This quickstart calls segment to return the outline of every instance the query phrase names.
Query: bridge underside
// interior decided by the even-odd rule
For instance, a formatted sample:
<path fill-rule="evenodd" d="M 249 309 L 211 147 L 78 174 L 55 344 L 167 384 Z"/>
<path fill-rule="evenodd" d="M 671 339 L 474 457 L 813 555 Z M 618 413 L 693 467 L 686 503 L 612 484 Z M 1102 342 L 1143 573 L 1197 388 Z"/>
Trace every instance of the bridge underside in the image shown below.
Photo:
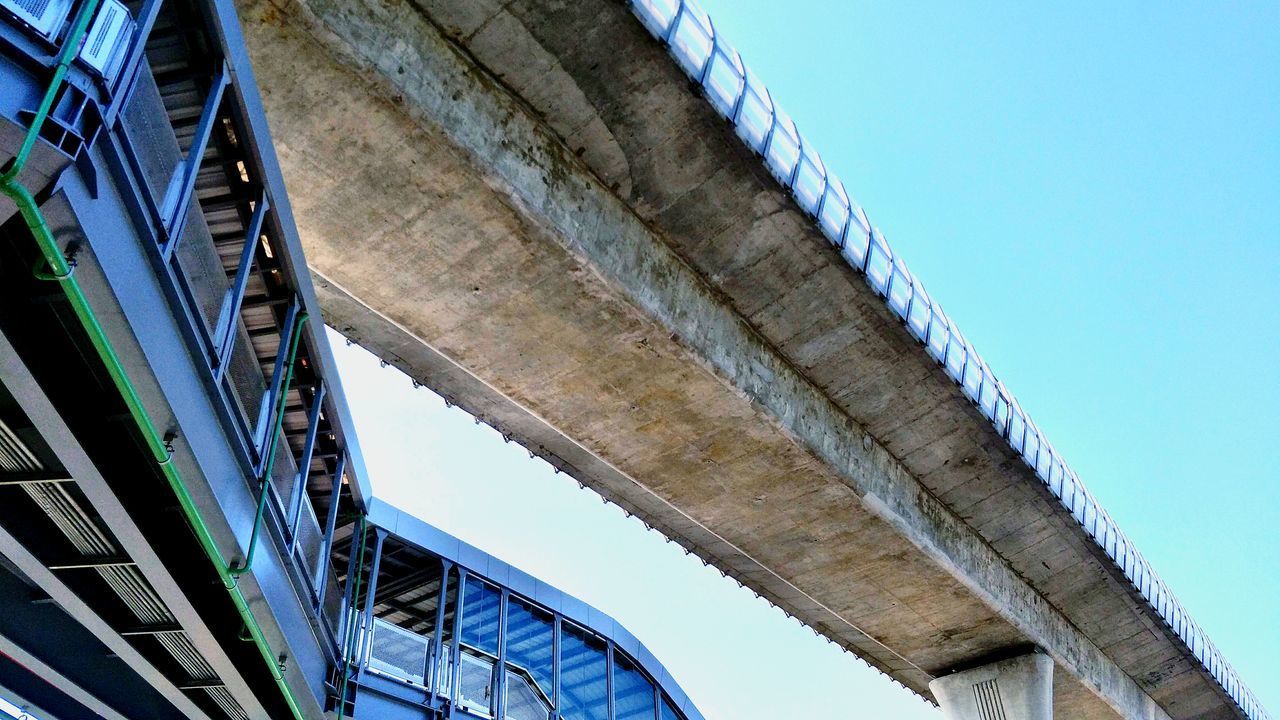
<path fill-rule="evenodd" d="M 930 679 L 977 662 L 1039 646 L 1056 659 L 1054 702 L 1057 718 L 1229 718 L 1237 714 L 1007 446 L 710 109 L 622 3 L 488 2 L 244 1 L 239 8 L 301 234 L 329 324 L 594 488 L 925 698 Z"/>

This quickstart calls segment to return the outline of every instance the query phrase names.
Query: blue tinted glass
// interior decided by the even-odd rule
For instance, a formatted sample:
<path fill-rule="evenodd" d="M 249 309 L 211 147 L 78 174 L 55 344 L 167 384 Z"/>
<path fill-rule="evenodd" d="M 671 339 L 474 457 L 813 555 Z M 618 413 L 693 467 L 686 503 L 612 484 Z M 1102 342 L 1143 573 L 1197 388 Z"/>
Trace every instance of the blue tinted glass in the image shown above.
<path fill-rule="evenodd" d="M 488 653 L 497 655 L 498 647 L 499 620 L 501 594 L 495 589 L 474 578 L 468 577 L 465 585 L 460 638 L 461 642 Z"/>
<path fill-rule="evenodd" d="M 660 708 L 660 720 L 683 720 L 680 714 L 672 704 L 669 698 L 664 697 L 663 702 Z"/>
<path fill-rule="evenodd" d="M 561 644 L 560 697 L 561 712 L 565 720 L 607 720 L 608 711 L 607 692 L 607 664 L 604 643 L 572 627 L 564 625 Z"/>
<path fill-rule="evenodd" d="M 549 698 L 553 693 L 553 622 L 550 615 L 537 610 L 513 598 L 509 601 L 506 635 L 507 660 L 527 671 Z"/>
<path fill-rule="evenodd" d="M 638 669 L 615 651 L 614 680 L 614 704 L 615 720 L 655 720 L 656 711 L 654 690 L 653 686 Z"/>

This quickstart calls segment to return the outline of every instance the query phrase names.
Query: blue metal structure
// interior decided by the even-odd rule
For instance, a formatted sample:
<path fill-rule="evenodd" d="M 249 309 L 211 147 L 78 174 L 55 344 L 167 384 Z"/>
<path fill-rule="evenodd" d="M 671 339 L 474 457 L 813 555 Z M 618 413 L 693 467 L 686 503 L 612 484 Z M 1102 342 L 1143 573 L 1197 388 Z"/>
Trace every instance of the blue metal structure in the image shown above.
<path fill-rule="evenodd" d="M 222 0 L 0 0 L 0 147 L 15 157 L 2 169 L 6 194 L 28 204 L 0 204 L 0 606 L 0 694 L 21 699 L 41 717 L 170 718 L 470 717 L 581 720 L 700 720 L 701 716 L 652 655 L 609 617 L 372 499 L 231 1 Z"/>
<path fill-rule="evenodd" d="M 465 717 L 540 720 L 550 717 L 566 720 L 701 720 L 701 714 L 653 654 L 611 617 L 406 513 L 374 499 L 368 513 L 370 554 L 363 566 L 368 578 L 362 597 L 345 602 L 355 637 L 350 697 L 356 717 L 403 718 Z"/>
<path fill-rule="evenodd" d="M 710 16 L 691 0 L 628 0 L 629 7 L 654 37 L 666 45 L 673 58 L 719 114 L 732 124 L 739 138 L 762 159 L 770 173 L 790 191 L 797 204 L 810 215 L 849 265 L 858 271 L 929 353 L 944 369 L 1108 557 L 1247 718 L 1270 720 L 1269 714 L 1132 543 L 1127 538 L 941 308 L 871 222 L 786 113 L 773 102 L 769 92 L 743 62 L 738 52 L 717 32 Z"/>

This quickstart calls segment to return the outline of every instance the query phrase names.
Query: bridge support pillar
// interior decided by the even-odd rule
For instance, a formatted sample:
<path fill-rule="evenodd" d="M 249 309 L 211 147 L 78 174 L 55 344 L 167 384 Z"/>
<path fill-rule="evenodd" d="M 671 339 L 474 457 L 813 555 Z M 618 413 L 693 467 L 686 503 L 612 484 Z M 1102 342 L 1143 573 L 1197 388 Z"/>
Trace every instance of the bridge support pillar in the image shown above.
<path fill-rule="evenodd" d="M 1050 657 L 1036 652 L 965 670 L 934 679 L 929 686 L 943 713 L 945 720 L 1052 720 L 1052 677 L 1054 662 Z"/>

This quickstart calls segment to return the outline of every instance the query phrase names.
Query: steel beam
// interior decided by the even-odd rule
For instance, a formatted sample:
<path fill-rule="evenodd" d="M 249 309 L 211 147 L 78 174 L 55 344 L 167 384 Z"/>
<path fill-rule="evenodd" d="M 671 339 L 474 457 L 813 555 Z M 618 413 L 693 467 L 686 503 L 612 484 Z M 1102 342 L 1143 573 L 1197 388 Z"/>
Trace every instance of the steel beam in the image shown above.
<path fill-rule="evenodd" d="M 104 720 L 131 720 L 115 710 L 101 699 L 51 667 L 4 635 L 0 635 L 0 654 L 5 655 L 83 706 L 91 709 Z M 10 701 L 34 711 L 43 720 L 57 720 L 56 717 L 40 709 L 1 685 L 0 690 Z"/>
<path fill-rule="evenodd" d="M 0 555 L 4 556 L 23 574 L 48 595 L 66 612 L 183 714 L 194 720 L 211 720 L 208 716 L 185 695 L 182 690 L 146 659 L 84 601 L 49 570 L 24 546 L 4 528 L 0 526 Z"/>
<path fill-rule="evenodd" d="M 63 467 L 74 476 L 79 487 L 124 550 L 166 605 L 194 645 L 218 675 L 227 683 L 229 692 L 252 717 L 265 717 L 266 712 L 256 696 L 172 575 L 64 421 L 37 383 L 4 334 L 0 331 L 0 372 L 17 403 L 35 424 Z"/>

